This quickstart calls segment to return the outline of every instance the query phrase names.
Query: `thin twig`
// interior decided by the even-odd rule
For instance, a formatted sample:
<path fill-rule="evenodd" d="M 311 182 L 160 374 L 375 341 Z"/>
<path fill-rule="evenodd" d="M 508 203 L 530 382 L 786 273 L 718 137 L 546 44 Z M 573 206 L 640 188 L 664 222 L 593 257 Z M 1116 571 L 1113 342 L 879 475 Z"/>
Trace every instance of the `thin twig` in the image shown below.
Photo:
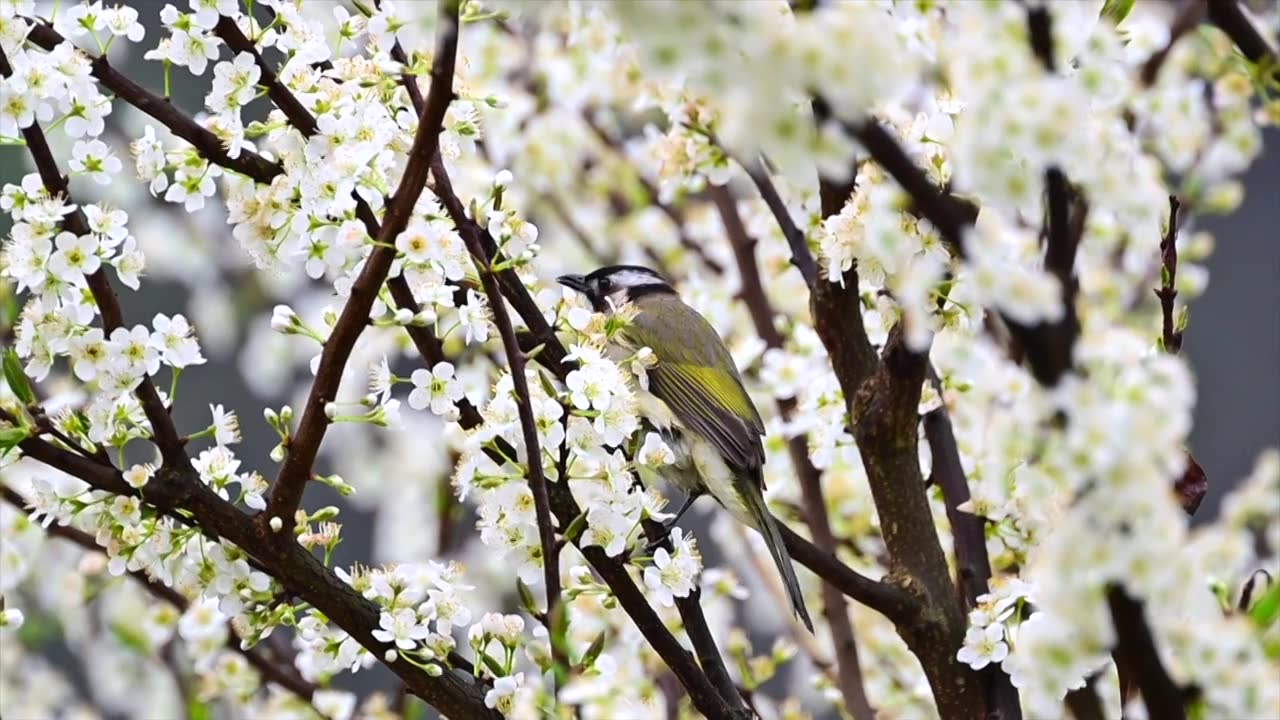
<path fill-rule="evenodd" d="M 701 604 L 701 587 L 695 583 L 692 591 L 684 597 L 675 598 L 676 606 L 689 639 L 703 671 L 722 699 L 736 712 L 745 711 L 746 704 L 730 674 L 703 612 Z M 642 528 L 650 543 L 669 552 L 674 551 L 670 537 L 660 522 L 646 519 L 642 521 Z"/>
<path fill-rule="evenodd" d="M 368 322 L 368 316 L 396 256 L 394 245 L 396 238 L 405 228 L 426 182 L 431 162 L 436 155 L 444 116 L 453 96 L 453 78 L 458 42 L 458 4 L 443 1 L 431 76 L 432 82 L 400 184 L 390 200 L 375 246 L 370 253 L 360 274 L 353 283 L 348 301 L 324 345 L 314 381 L 295 435 L 290 440 L 287 456 L 272 488 L 266 516 L 281 519 L 287 531 L 295 524 L 294 513 L 298 507 L 329 422 L 324 407 L 334 399 L 345 367 L 356 342 Z M 290 537 L 290 533 L 282 532 L 280 537 Z"/>
<path fill-rule="evenodd" d="M 674 225 L 680 245 L 693 254 L 710 270 L 719 276 L 725 271 L 723 265 L 707 253 L 701 244 L 691 238 L 685 230 L 683 214 L 674 206 L 661 200 L 659 190 L 637 169 L 633 174 L 647 195 L 652 205 L 660 210 Z M 587 111 L 582 114 L 583 121 L 596 136 L 602 144 L 620 156 L 625 157 L 625 153 L 617 141 L 591 117 L 591 113 Z"/>
<path fill-rule="evenodd" d="M 749 166 L 749 176 L 757 188 L 762 198 L 776 219 L 792 254 L 792 263 L 801 273 L 807 285 L 812 288 L 818 280 L 818 271 L 817 264 L 808 246 L 805 234 L 799 229 L 773 183 L 763 162 L 758 160 Z"/>
<path fill-rule="evenodd" d="M 486 294 L 508 359 L 525 448 L 528 483 L 533 497 L 536 517 L 543 556 L 544 576 L 547 599 L 546 618 L 554 618 L 561 599 L 559 563 L 559 547 L 555 537 L 556 528 L 552 516 L 546 478 L 543 470 L 542 455 L 526 372 L 526 357 L 520 348 L 504 298 L 475 233 L 468 233 L 465 237 Z M 556 657 L 556 662 L 568 668 L 568 657 Z M 557 643 L 552 641 L 553 656 L 562 655 Z"/>
<path fill-rule="evenodd" d="M 1169 216 L 1166 232 L 1160 243 L 1161 259 L 1161 286 L 1154 291 L 1160 302 L 1162 315 L 1162 340 L 1164 351 L 1177 355 L 1183 343 L 1183 331 L 1178 328 L 1175 313 L 1175 301 L 1178 295 L 1176 288 L 1176 280 L 1178 259 L 1177 242 L 1180 203 L 1176 195 L 1170 194 L 1169 199 Z"/>

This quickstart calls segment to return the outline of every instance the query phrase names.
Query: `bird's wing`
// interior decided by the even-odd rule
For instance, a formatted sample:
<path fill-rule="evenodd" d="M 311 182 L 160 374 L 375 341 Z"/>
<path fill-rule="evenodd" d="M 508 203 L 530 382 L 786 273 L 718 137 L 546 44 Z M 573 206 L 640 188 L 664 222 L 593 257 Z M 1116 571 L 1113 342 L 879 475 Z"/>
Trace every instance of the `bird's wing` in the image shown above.
<path fill-rule="evenodd" d="M 649 372 L 649 390 L 668 405 L 681 424 L 710 441 L 732 467 L 744 469 L 761 467 L 765 459 L 760 439 L 764 432 L 763 423 L 743 385 L 732 358 L 716 331 L 701 315 L 674 296 L 662 296 L 639 304 L 640 311 L 624 331 L 627 341 L 637 347 L 646 346 L 653 350 L 658 363 Z"/>

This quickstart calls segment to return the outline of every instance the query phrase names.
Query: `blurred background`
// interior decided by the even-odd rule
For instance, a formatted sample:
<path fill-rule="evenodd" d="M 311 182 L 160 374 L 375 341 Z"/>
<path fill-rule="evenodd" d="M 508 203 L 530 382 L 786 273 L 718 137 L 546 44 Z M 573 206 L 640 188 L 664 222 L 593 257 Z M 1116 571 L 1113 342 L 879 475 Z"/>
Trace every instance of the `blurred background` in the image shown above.
<path fill-rule="evenodd" d="M 1280 133 L 1270 132 L 1265 151 L 1244 179 L 1245 202 L 1230 215 L 1194 218 L 1190 229 L 1210 231 L 1217 245 L 1206 264 L 1210 275 L 1206 292 L 1192 303 L 1184 348 L 1198 379 L 1198 396 L 1191 450 L 1209 477 L 1209 493 L 1197 516 L 1198 523 L 1213 517 L 1224 494 L 1251 469 L 1260 449 L 1280 442 Z M 206 266 L 207 258 L 223 258 L 224 267 L 239 267 L 228 258 L 240 252 L 216 202 L 191 217 L 159 200 L 129 207 L 148 207 L 147 215 L 132 214 L 129 225 L 147 256 L 152 275 L 138 292 L 122 291 L 123 310 L 131 322 L 146 322 L 158 312 L 186 314 L 195 323 L 209 363 L 184 374 L 176 418 L 179 427 L 192 431 L 208 424 L 208 404 L 220 404 L 239 413 L 245 438 L 237 453 L 247 467 L 272 478 L 276 468 L 267 457 L 276 439 L 261 420 L 261 407 L 291 403 L 300 411 L 300 398 L 294 394 L 299 375 L 291 368 L 272 368 L 269 353 L 256 363 L 249 321 L 261 323 L 264 304 L 269 311 L 271 291 L 250 277 L 226 279 Z M 377 508 L 344 500 L 326 486 L 311 482 L 305 503 L 313 508 L 334 503 L 343 506 L 344 540 L 335 554 L 335 565 L 384 560 L 375 547 Z M 133 185 L 131 161 L 122 151 L 129 138 L 141 135 L 142 118 L 118 102 L 107 135 L 126 167 L 122 184 Z M 200 111 L 210 74 L 194 79 L 184 71 L 173 75 L 173 102 L 190 113 Z M 0 185 L 17 182 L 32 169 L 24 147 L 0 146 Z M 150 89 L 163 87 L 160 65 L 135 56 L 114 59 L 129 76 Z M 363 693 L 377 687 L 390 688 L 391 677 L 379 666 L 373 672 L 339 676 L 339 685 Z M 72 186 L 82 202 L 119 197 L 122 187 L 99 188 L 77 180 Z M 397 513 L 409 517 L 432 514 L 432 497 L 402 498 Z M 147 48 L 157 36 L 159 2 L 134 2 L 148 28 Z M 427 466 L 446 459 L 431 441 L 419 449 Z M 82 676 L 81 659 L 54 652 L 74 676 Z M 545 245 L 577 241 L 547 232 L 539 240 Z M 335 472 L 330 456 L 322 456 L 317 472 Z M 341 444 L 347 436 L 335 430 L 327 443 Z M 708 542 L 708 567 L 717 561 L 713 544 Z M 8 217 L 0 217 L 0 238 L 8 233 Z M 423 538 L 422 548 L 437 548 L 436 538 Z M 262 114 L 268 105 L 260 100 L 250 107 Z M 414 447 L 411 442 L 395 445 L 398 453 Z M 67 147 L 54 147 L 65 164 Z M 383 477 L 373 482 L 395 484 L 395 477 Z M 469 533 L 469 522 L 463 521 L 456 530 Z"/>

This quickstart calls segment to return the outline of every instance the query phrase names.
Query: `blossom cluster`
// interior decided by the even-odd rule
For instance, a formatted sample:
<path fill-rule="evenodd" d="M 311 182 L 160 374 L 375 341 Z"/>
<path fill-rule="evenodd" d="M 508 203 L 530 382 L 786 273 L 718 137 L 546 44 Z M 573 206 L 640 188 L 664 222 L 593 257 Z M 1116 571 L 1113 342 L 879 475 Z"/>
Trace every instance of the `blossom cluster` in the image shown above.
<path fill-rule="evenodd" d="M 1171 193 L 1193 214 L 1231 211 L 1244 195 L 1239 175 L 1261 154 L 1262 128 L 1280 118 L 1267 66 L 1248 62 L 1211 26 L 1173 37 L 1171 9 L 1154 4 L 1049 3 L 1049 62 L 1037 54 L 1022 3 L 567 2 L 461 1 L 460 50 L 432 181 L 394 237 L 378 236 L 405 173 L 437 59 L 427 48 L 442 24 L 431 3 L 192 0 L 163 6 L 154 38 L 131 6 L 0 0 L 0 47 L 11 70 L 0 81 L 0 149 L 8 169 L 40 130 L 67 182 L 37 170 L 0 187 L 0 209 L 13 221 L 0 254 L 0 334 L 15 352 L 0 390 L 0 471 L 25 512 L 0 504 L 0 714 L 38 717 L 77 710 L 76 693 L 27 643 L 56 617 L 73 647 L 115 669 L 87 668 L 101 711 L 176 715 L 197 699 L 248 717 L 390 717 L 389 700 L 331 689 L 336 676 L 384 663 L 438 677 L 470 666 L 487 707 L 514 718 L 569 705 L 582 717 L 644 717 L 671 703 L 660 659 L 586 556 L 618 562 L 669 630 L 686 630 L 676 605 L 699 589 L 708 626 L 762 718 L 851 711 L 834 668 L 841 655 L 825 617 L 812 637 L 785 623 L 779 585 L 758 538 L 721 512 L 651 548 L 649 524 L 670 518 L 663 480 L 679 449 L 643 422 L 640 398 L 656 360 L 648 348 L 620 357 L 613 342 L 635 308 L 600 314 L 549 278 L 618 261 L 660 269 L 724 337 L 765 420 L 767 500 L 781 521 L 799 528 L 808 516 L 788 453 L 796 439 L 819 475 L 839 559 L 872 578 L 891 567 L 845 395 L 814 321 L 792 242 L 750 180 L 769 177 L 830 288 L 855 288 L 867 339 L 880 349 L 896 326 L 937 372 L 923 386 L 918 414 L 947 414 L 972 498 L 958 510 L 983 518 L 994 577 L 972 611 L 955 662 L 1009 674 L 1029 717 L 1061 717 L 1065 693 L 1096 677 L 1105 702 L 1118 712 L 1108 600 L 1120 593 L 1142 604 L 1165 666 L 1207 717 L 1267 717 L 1280 713 L 1274 679 L 1278 625 L 1260 629 L 1235 598 L 1259 567 L 1278 577 L 1280 463 L 1272 452 L 1228 500 L 1216 522 L 1192 530 L 1170 487 L 1185 471 L 1195 387 L 1190 367 L 1160 342 L 1161 239 L 1175 237 L 1182 302 L 1203 290 L 1211 238 L 1169 215 Z M 232 449 L 259 408 L 222 396 L 184 443 L 197 482 L 249 519 L 267 508 L 269 478 L 294 447 L 302 403 L 317 402 L 329 434 L 311 478 L 343 503 L 297 510 L 292 538 L 378 614 L 363 641 L 262 568 L 244 549 L 146 501 L 168 479 L 159 457 L 138 451 L 156 432 L 134 391 L 153 382 L 164 410 L 176 407 L 181 383 L 235 361 L 278 441 L 271 453 Z M 936 712 L 919 662 L 884 616 L 850 605 L 868 701 L 885 715 L 924 718 Z M 958 238 L 936 225 L 855 137 L 874 121 L 931 182 L 976 211 Z M 527 338 L 540 318 L 567 352 L 561 371 L 539 363 L 551 337 L 537 338 L 518 384 L 505 351 L 485 273 L 500 273 L 504 291 L 533 299 L 510 329 Z M 1050 388 L 1009 352 L 1009 329 L 1070 321 L 1079 325 L 1067 374 Z M 1081 213 L 1070 284 L 1044 261 L 1048 170 L 1063 175 Z M 144 325 L 108 318 L 103 303 L 115 284 L 137 292 L 144 272 L 191 288 L 186 312 L 163 310 Z M 180 87 L 196 85 L 201 111 L 185 126 L 107 86 L 100 69 L 133 61 L 163 74 L 163 105 L 180 113 Z M 38 434 L 83 457 L 113 463 L 133 495 L 110 494 L 43 465 L 13 447 Z M 561 541 L 559 617 L 550 611 L 532 468 L 581 515 L 551 518 Z M 331 394 L 308 396 L 350 297 L 375 297 Z M 751 292 L 741 249 L 729 246 L 736 214 L 773 314 L 771 338 L 739 300 Z M 374 556 L 366 565 L 334 562 L 356 513 L 373 514 Z M 310 690 L 309 703 L 261 671 L 264 656 Z M 394 254 L 385 283 L 357 288 L 374 255 Z M 952 552 L 945 500 L 934 486 L 929 507 L 945 548 Z M 852 188 L 826 213 L 816 177 Z M 156 202 L 191 219 L 181 234 L 157 218 Z M 935 461 L 921 425 L 919 461 L 925 477 Z M 199 680 L 192 689 L 155 670 L 169 665 Z M 818 583 L 801 573 L 810 606 L 818 610 Z M 750 642 L 763 631 L 781 638 L 760 652 Z M 489 242 L 493 261 L 473 259 L 473 245 Z M 524 433 L 523 405 L 532 415 L 536 448 Z"/>

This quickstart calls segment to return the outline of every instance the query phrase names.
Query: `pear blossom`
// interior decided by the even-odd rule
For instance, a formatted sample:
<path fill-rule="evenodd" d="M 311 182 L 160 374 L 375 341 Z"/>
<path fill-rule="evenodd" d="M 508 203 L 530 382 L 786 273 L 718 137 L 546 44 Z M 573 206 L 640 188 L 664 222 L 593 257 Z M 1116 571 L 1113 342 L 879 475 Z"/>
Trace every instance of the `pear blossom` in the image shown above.
<path fill-rule="evenodd" d="M 413 608 L 400 608 L 392 612 L 382 612 L 379 622 L 380 629 L 372 631 L 373 637 L 382 642 L 392 644 L 404 651 L 413 649 L 420 640 L 424 639 L 430 635 L 430 630 L 422 623 Z"/>
<path fill-rule="evenodd" d="M 411 376 L 415 389 L 409 394 L 409 405 L 418 411 L 429 406 L 433 413 L 451 419 L 457 416 L 456 403 L 464 397 L 464 390 L 454 374 L 454 366 L 447 362 L 439 362 L 429 371 L 421 368 L 414 371 Z"/>

